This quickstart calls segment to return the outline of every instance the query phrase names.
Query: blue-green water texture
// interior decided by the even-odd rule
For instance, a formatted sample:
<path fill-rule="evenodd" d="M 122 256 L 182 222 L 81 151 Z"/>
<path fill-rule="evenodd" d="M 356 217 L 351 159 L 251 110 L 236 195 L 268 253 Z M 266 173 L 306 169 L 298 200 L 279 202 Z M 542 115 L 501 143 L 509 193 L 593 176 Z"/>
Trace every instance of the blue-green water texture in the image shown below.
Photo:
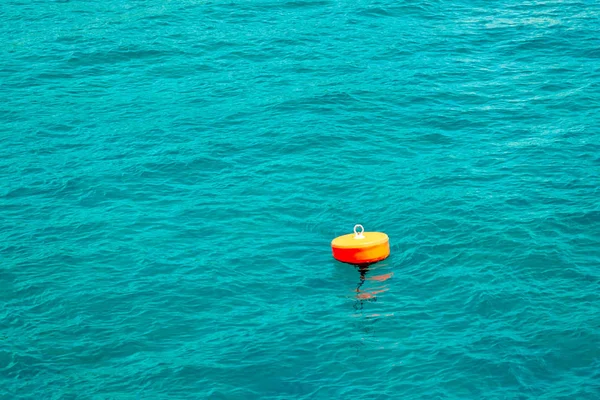
<path fill-rule="evenodd" d="M 89 1 L 3 0 L 0 9 L 0 399 L 535 399 L 600 400 L 600 2 L 580 0 L 412 0 L 209 1 L 205 0 Z M 389 234 L 391 257 L 365 268 L 338 262 L 332 257 L 331 240 L 352 232 L 354 225 Z"/>

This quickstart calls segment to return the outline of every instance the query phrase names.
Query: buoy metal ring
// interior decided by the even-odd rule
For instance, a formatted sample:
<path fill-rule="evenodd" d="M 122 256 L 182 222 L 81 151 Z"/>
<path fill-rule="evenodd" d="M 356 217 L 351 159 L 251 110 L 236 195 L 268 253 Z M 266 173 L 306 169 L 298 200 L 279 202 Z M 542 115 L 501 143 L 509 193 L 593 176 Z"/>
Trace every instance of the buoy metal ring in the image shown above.
<path fill-rule="evenodd" d="M 358 224 L 354 226 L 354 234 L 355 234 L 354 238 L 357 239 L 364 239 L 365 236 L 363 235 L 364 231 L 364 227 L 362 225 Z M 357 231 L 357 229 L 360 229 L 360 232 Z"/>

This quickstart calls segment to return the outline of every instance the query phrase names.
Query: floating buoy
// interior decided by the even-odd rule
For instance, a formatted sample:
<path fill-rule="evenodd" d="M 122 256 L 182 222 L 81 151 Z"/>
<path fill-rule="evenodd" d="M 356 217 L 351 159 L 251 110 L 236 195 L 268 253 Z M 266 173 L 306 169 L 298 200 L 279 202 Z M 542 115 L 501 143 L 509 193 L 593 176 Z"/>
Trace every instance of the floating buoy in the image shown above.
<path fill-rule="evenodd" d="M 352 264 L 368 264 L 380 261 L 388 257 L 390 253 L 389 242 L 389 238 L 385 233 L 377 232 L 365 232 L 362 225 L 356 225 L 354 228 L 354 234 L 349 234 L 337 237 L 331 243 L 334 258 L 339 261 Z"/>

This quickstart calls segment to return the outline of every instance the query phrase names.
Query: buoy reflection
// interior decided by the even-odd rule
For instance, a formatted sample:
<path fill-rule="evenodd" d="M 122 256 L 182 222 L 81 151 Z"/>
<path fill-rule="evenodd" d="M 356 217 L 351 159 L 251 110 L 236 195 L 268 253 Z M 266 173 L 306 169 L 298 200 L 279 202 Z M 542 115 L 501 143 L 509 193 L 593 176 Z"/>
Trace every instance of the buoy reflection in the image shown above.
<path fill-rule="evenodd" d="M 354 305 L 354 310 L 362 310 L 365 302 L 372 302 L 377 301 L 377 295 L 388 290 L 387 286 L 381 286 L 366 290 L 363 287 L 366 281 L 385 282 L 393 276 L 393 273 L 387 273 L 368 277 L 367 274 L 370 270 L 370 264 L 357 265 L 360 275 L 360 280 L 356 288 L 356 298 L 357 300 Z"/>

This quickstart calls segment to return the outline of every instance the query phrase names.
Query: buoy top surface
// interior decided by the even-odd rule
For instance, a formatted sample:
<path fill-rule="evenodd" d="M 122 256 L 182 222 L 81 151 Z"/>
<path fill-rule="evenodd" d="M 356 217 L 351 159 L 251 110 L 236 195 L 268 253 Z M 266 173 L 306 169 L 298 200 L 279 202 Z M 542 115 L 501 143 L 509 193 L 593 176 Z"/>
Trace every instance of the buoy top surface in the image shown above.
<path fill-rule="evenodd" d="M 358 248 L 371 246 L 375 246 L 386 242 L 390 239 L 388 237 L 385 233 L 379 232 L 363 232 L 359 235 L 353 234 L 349 234 L 337 237 L 331 243 L 332 247 L 339 248 Z"/>

